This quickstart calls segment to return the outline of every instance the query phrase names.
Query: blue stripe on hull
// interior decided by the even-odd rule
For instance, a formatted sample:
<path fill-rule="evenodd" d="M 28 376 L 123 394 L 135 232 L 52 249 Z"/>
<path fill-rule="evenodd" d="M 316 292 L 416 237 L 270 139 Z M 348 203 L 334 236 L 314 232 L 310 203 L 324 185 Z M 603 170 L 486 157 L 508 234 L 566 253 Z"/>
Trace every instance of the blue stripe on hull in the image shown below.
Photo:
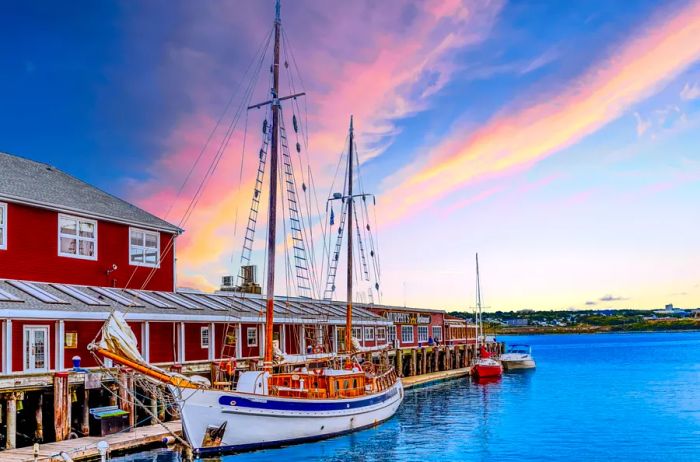
<path fill-rule="evenodd" d="M 225 406 L 258 409 L 284 411 L 336 411 L 361 408 L 370 406 L 382 403 L 392 398 L 398 393 L 397 388 L 394 387 L 384 394 L 379 396 L 375 396 L 361 400 L 342 402 L 333 401 L 325 402 L 310 402 L 306 400 L 285 401 L 272 399 L 263 397 L 253 399 L 237 396 L 221 396 L 219 399 L 219 404 Z"/>
<path fill-rule="evenodd" d="M 381 421 L 364 426 L 328 434 L 302 438 L 286 440 L 258 443 L 241 445 L 199 448 L 193 450 L 197 455 L 212 455 L 225 453 L 244 452 L 265 449 L 278 448 L 283 446 L 313 442 L 340 436 L 374 427 L 379 425 L 392 418 L 395 414 Z"/>

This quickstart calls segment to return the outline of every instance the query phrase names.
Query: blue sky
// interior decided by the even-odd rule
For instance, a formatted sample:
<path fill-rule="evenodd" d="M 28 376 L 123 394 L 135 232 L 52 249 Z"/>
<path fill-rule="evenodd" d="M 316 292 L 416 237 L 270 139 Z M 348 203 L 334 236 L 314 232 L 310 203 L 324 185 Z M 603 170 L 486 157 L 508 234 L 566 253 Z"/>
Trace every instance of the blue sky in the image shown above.
<path fill-rule="evenodd" d="M 343 143 L 349 113 L 355 113 L 366 185 L 378 194 L 384 301 L 463 309 L 473 304 L 473 253 L 482 253 L 485 293 L 494 309 L 590 307 L 656 307 L 668 301 L 683 306 L 700 306 L 700 276 L 696 271 L 699 182 L 700 45 L 689 39 L 700 27 L 698 2 L 475 2 L 419 0 L 406 2 L 283 2 L 283 19 L 307 88 L 311 160 L 324 196 Z M 174 204 L 173 222 L 184 199 L 173 196 L 270 26 L 271 3 L 248 0 L 199 4 L 191 2 L 9 2 L 4 5 L 0 84 L 4 109 L 0 115 L 0 150 L 53 164 L 161 215 Z M 181 242 L 179 266 L 181 283 L 212 289 L 222 274 L 234 272 L 232 258 L 241 246 L 233 210 L 246 210 L 253 164 L 244 158 L 247 182 L 238 185 L 239 132 Z"/>

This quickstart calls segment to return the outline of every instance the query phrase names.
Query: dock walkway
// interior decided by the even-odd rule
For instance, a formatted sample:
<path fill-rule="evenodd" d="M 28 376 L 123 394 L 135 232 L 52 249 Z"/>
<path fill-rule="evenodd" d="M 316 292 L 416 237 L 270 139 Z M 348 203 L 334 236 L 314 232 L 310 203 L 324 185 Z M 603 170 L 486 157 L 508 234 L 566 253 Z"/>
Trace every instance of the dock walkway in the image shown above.
<path fill-rule="evenodd" d="M 63 461 L 59 454 L 64 451 L 75 461 L 93 458 L 99 458 L 99 452 L 96 445 L 99 441 L 107 441 L 110 451 L 123 451 L 134 450 L 152 444 L 160 442 L 172 432 L 181 435 L 181 421 L 173 421 L 164 423 L 167 430 L 160 425 L 156 425 L 136 428 L 129 432 L 115 434 L 104 437 L 87 437 L 40 445 L 38 461 Z M 431 373 L 415 376 L 402 378 L 405 389 L 413 388 L 431 383 L 467 376 L 470 371 L 470 367 Z M 30 462 L 34 461 L 33 447 L 24 447 L 0 452 L 0 459 L 4 462 Z"/>
<path fill-rule="evenodd" d="M 437 372 L 402 378 L 402 381 L 405 389 L 408 389 L 431 383 L 467 376 L 470 372 L 470 367 L 463 368 Z"/>
<path fill-rule="evenodd" d="M 65 461 L 60 456 L 60 452 L 65 452 L 74 460 L 94 458 L 99 459 L 100 455 L 96 445 L 99 441 L 107 441 L 110 451 L 126 451 L 161 442 L 165 437 L 170 436 L 169 431 L 181 434 L 181 421 L 173 421 L 164 423 L 168 430 L 161 425 L 138 427 L 129 432 L 119 433 L 102 437 L 92 436 L 40 445 L 38 461 Z M 0 452 L 0 459 L 4 462 L 29 462 L 34 461 L 33 446 L 7 450 Z"/>

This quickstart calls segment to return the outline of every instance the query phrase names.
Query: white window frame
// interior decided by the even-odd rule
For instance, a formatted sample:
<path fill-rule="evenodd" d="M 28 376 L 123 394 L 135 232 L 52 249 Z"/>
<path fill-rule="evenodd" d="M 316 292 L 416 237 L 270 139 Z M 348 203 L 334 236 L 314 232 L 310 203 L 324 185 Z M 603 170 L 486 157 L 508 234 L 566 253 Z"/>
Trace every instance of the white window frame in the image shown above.
<path fill-rule="evenodd" d="M 160 232 L 133 227 L 129 227 L 128 240 L 128 255 L 129 265 L 136 266 L 154 268 L 160 268 L 161 260 L 161 249 Z M 146 257 L 145 253 L 147 248 L 150 248 L 145 246 L 146 235 L 153 235 L 156 237 L 157 245 L 157 262 L 154 264 L 146 262 Z M 141 248 L 144 262 L 134 262 L 131 257 L 132 257 L 131 250 L 132 246 Z M 143 233 L 144 237 L 143 245 L 133 245 L 131 239 L 132 232 L 138 232 Z"/>
<path fill-rule="evenodd" d="M 258 328 L 256 327 L 247 327 L 246 334 L 246 343 L 247 347 L 257 347 L 258 345 Z M 254 334 L 252 339 L 254 343 L 251 343 L 251 332 Z"/>
<path fill-rule="evenodd" d="M 421 326 L 417 326 L 418 342 L 421 343 L 427 343 L 429 339 L 429 330 L 427 325 L 419 325 Z"/>
<path fill-rule="evenodd" d="M 72 258 L 95 261 L 98 259 L 98 221 L 91 219 L 64 214 L 58 214 L 57 248 L 58 256 Z M 61 219 L 72 220 L 76 220 L 76 235 L 62 234 L 61 231 Z M 76 240 L 76 253 L 74 254 L 61 252 L 61 238 L 63 237 Z M 79 255 L 80 241 L 94 242 L 94 256 Z M 94 228 L 94 238 L 80 237 L 80 224 L 81 222 L 93 224 Z"/>
<path fill-rule="evenodd" d="M 377 336 L 376 334 L 377 341 L 387 342 L 386 341 L 386 327 L 377 327 L 376 332 Z"/>
<path fill-rule="evenodd" d="M 362 334 L 363 332 L 361 327 L 353 327 L 352 330 L 352 338 L 355 338 L 359 340 L 362 340 Z M 358 335 L 355 334 L 360 334 Z"/>
<path fill-rule="evenodd" d="M 364 328 L 365 340 L 370 341 L 374 341 L 375 336 L 374 333 L 374 328 L 372 327 L 366 327 Z"/>
<path fill-rule="evenodd" d="M 51 370 L 51 331 L 49 325 L 25 325 L 23 329 L 23 341 L 22 345 L 23 355 L 23 372 L 46 372 Z M 27 350 L 29 338 L 29 330 L 37 330 L 40 329 L 46 331 L 45 344 L 45 368 L 29 368 L 28 363 Z"/>
<path fill-rule="evenodd" d="M 434 340 L 444 341 L 444 339 L 442 333 L 442 326 L 438 326 L 434 325 L 431 330 L 432 332 L 432 336 Z M 438 335 L 435 334 L 437 333 Z"/>
<path fill-rule="evenodd" d="M 414 326 L 412 325 L 402 325 L 401 328 L 401 343 L 403 344 L 407 344 L 414 343 Z M 408 332 L 410 332 L 410 339 L 409 336 L 405 335 Z"/>
<path fill-rule="evenodd" d="M 2 237 L 2 241 L 0 241 L 0 250 L 7 250 L 7 243 L 8 239 L 7 232 L 8 227 L 7 224 L 8 211 L 8 207 L 7 203 L 0 202 L 0 228 Z"/>
<path fill-rule="evenodd" d="M 388 328 L 388 333 L 387 338 L 390 343 L 393 343 L 396 339 L 396 333 L 397 329 L 395 325 L 392 325 L 392 326 Z"/>
<path fill-rule="evenodd" d="M 209 326 L 203 326 L 201 327 L 200 328 L 200 344 L 201 348 L 206 349 L 208 349 L 210 344 L 210 331 Z"/>

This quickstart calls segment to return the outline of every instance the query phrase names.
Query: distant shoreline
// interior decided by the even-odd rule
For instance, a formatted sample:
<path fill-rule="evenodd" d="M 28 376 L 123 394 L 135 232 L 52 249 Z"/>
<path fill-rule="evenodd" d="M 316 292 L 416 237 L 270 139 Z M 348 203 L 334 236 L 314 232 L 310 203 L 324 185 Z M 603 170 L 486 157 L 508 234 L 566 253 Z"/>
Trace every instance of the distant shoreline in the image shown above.
<path fill-rule="evenodd" d="M 668 323 L 654 323 L 653 325 L 637 326 L 589 326 L 583 327 L 579 326 L 569 327 L 515 327 L 509 328 L 489 329 L 489 334 L 494 335 L 537 335 L 560 334 L 584 334 L 627 333 L 651 333 L 655 332 L 664 333 L 700 331 L 700 322 L 693 322 L 692 324 L 686 323 L 682 324 Z"/>

